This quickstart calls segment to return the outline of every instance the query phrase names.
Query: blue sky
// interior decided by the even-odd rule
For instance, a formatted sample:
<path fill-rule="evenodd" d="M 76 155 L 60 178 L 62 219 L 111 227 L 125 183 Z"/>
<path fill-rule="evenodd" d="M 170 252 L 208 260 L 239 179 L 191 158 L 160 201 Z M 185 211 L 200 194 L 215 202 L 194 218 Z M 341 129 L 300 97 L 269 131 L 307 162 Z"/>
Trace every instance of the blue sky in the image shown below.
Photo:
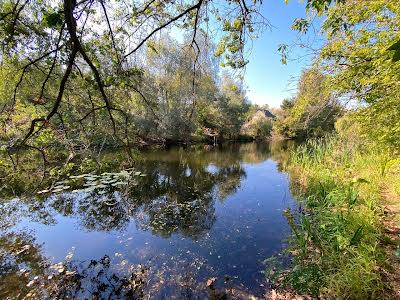
<path fill-rule="evenodd" d="M 298 58 L 304 55 L 307 51 L 296 46 L 291 53 L 293 60 L 289 60 L 286 65 L 282 65 L 280 61 L 280 55 L 277 50 L 279 44 L 285 43 L 290 45 L 295 41 L 298 34 L 290 29 L 293 21 L 296 17 L 305 17 L 305 4 L 297 0 L 289 0 L 289 4 L 286 5 L 284 0 L 264 0 L 261 8 L 261 12 L 269 21 L 273 27 L 264 31 L 260 37 L 254 41 L 251 53 L 249 57 L 250 61 L 246 68 L 245 79 L 248 89 L 248 98 L 252 103 L 263 104 L 267 104 L 272 107 L 278 107 L 283 99 L 293 94 L 295 86 L 293 82 L 292 78 L 298 78 L 302 69 L 310 64 L 310 56 L 299 59 Z"/>

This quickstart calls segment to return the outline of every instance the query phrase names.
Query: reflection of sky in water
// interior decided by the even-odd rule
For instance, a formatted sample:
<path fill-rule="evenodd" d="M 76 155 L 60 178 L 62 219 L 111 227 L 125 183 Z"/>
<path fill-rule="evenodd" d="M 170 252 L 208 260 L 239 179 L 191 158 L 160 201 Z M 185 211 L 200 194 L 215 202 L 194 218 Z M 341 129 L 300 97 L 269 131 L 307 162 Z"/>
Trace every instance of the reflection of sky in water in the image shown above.
<path fill-rule="evenodd" d="M 290 230 L 283 215 L 283 208 L 295 206 L 289 192 L 287 175 L 277 171 L 277 163 L 269 158 L 268 154 L 255 162 L 248 163 L 238 160 L 218 166 L 212 163 L 198 167 L 191 166 L 189 161 L 185 167 L 171 162 L 155 164 L 155 169 L 147 166 L 148 162 L 143 165 L 143 173 L 155 172 L 154 178 L 158 185 L 156 188 L 143 186 L 143 192 L 131 197 L 150 197 L 150 201 L 145 201 L 140 207 L 134 206 L 132 211 L 123 204 L 119 219 L 105 217 L 105 225 L 93 224 L 97 219 L 101 223 L 104 208 L 94 209 L 78 205 L 82 200 L 82 195 L 75 195 L 71 203 L 75 207 L 70 215 L 64 212 L 64 217 L 58 210 L 49 208 L 53 221 L 51 225 L 45 225 L 38 222 L 31 222 L 32 218 L 22 218 L 16 228 L 21 229 L 33 230 L 38 243 L 43 245 L 44 253 L 56 261 L 62 260 L 72 247 L 75 247 L 75 259 L 83 260 L 98 259 L 107 254 L 114 259 L 124 259 L 133 264 L 146 264 L 165 271 L 165 277 L 172 273 L 194 277 L 203 284 L 210 277 L 223 278 L 228 275 L 234 282 L 242 284 L 253 293 L 262 295 L 263 269 L 262 260 L 279 252 L 282 248 L 282 243 Z M 108 214 L 113 214 L 113 208 L 106 208 Z M 193 208 L 196 212 L 192 215 L 186 211 Z M 209 182 L 203 183 L 206 176 L 211 176 Z M 152 200 L 152 195 L 145 195 L 146 191 L 151 194 L 156 191 Z M 105 227 L 115 221 L 115 226 Z M 179 181 L 182 176 L 190 179 Z M 159 225 L 160 218 L 165 224 Z M 91 215 L 86 215 L 89 209 Z M 97 218 L 91 219 L 97 213 Z"/>
<path fill-rule="evenodd" d="M 212 174 L 216 174 L 218 171 L 218 167 L 212 164 L 211 164 L 206 167 L 206 171 Z"/>

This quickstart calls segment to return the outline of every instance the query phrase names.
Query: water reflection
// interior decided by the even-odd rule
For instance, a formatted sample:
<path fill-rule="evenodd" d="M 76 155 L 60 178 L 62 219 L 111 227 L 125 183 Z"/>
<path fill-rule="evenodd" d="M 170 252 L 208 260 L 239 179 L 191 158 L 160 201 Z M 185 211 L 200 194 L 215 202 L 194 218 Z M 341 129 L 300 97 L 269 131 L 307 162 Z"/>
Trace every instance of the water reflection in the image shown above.
<path fill-rule="evenodd" d="M 108 189 L 106 193 L 86 192 L 77 193 L 67 192 L 46 197 L 30 197 L 5 201 L 0 204 L 1 248 L 0 282 L 19 282 L 19 287 L 12 288 L 25 294 L 29 289 L 28 284 L 34 275 L 41 273 L 42 278 L 49 277 L 47 252 L 58 257 L 60 250 L 53 238 L 57 231 L 66 233 L 64 244 L 69 245 L 67 236 L 83 245 L 105 239 L 104 245 L 92 254 L 98 256 L 89 259 L 83 250 L 75 256 L 76 261 L 67 268 L 73 273 L 75 280 L 63 278 L 61 286 L 69 286 L 68 290 L 75 290 L 71 287 L 82 286 L 82 280 L 98 282 L 90 285 L 89 294 L 118 298 L 128 297 L 127 290 L 133 290 L 132 282 L 144 280 L 141 276 L 137 278 L 137 264 L 142 271 L 145 266 L 151 269 L 152 284 L 146 287 L 147 294 L 151 291 L 156 298 L 170 297 L 177 294 L 187 299 L 216 292 L 205 288 L 205 280 L 212 275 L 238 280 L 223 280 L 218 287 L 230 285 L 231 291 L 241 285 L 241 289 L 262 293 L 259 283 L 262 278 L 260 260 L 281 247 L 283 235 L 287 227 L 280 212 L 287 203 L 282 203 L 281 193 L 287 193 L 287 178 L 277 171 L 275 163 L 269 160 L 273 156 L 282 156 L 281 146 L 253 143 L 224 145 L 216 148 L 202 145 L 189 148 L 175 148 L 168 151 L 150 151 L 142 154 L 133 167 L 145 175 L 123 189 Z M 0 296 L 11 295 L 11 290 L 1 283 L 2 291 Z M 125 273 L 115 266 L 122 265 L 132 267 L 136 264 L 136 271 L 125 269 Z M 116 158 L 113 153 L 106 153 L 102 158 L 105 162 Z M 76 292 L 64 296 L 83 298 L 87 297 Z M 29 252 L 15 256 L 26 244 Z M 30 269 L 29 276 L 21 275 L 21 268 Z M 40 243 L 36 242 L 35 230 L 39 230 Z M 140 291 L 131 297 L 138 297 L 144 293 L 140 285 Z M 21 245 L 16 252 L 11 249 L 13 245 Z M 111 286 L 116 287 L 122 293 L 115 293 Z M 93 268 L 102 272 L 92 275 Z M 27 280 L 20 280 L 19 276 L 25 276 Z M 270 203 L 264 201 L 267 196 Z"/>
<path fill-rule="evenodd" d="M 112 265 L 110 257 L 106 255 L 97 260 L 78 262 L 72 259 L 72 253 L 68 254 L 63 263 L 53 264 L 43 255 L 43 251 L 33 236 L 27 233 L 11 233 L 3 234 L 0 239 L 0 276 L 1 280 L 0 299 L 143 299 L 145 282 L 148 270 L 143 266 L 133 266 L 123 269 L 116 264 Z"/>
<path fill-rule="evenodd" d="M 32 276 L 36 276 L 40 274 L 43 265 L 46 260 L 39 245 L 35 242 L 34 238 L 27 233 L 23 232 L 24 233 L 6 233 L 1 235 L 0 240 L 0 298 L 5 299 L 7 297 L 14 298 L 18 298 L 19 295 L 23 295 L 28 293 L 29 289 L 27 286 L 29 282 L 29 277 L 25 275 L 25 270 L 29 269 Z"/>

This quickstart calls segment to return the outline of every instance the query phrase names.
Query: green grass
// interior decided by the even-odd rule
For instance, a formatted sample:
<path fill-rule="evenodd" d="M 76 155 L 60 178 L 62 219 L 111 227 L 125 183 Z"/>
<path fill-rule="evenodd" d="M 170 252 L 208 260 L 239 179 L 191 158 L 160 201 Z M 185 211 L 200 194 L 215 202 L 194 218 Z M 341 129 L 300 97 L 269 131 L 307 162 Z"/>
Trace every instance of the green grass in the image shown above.
<path fill-rule="evenodd" d="M 285 212 L 293 231 L 290 250 L 294 255 L 292 268 L 285 278 L 284 282 L 299 292 L 321 297 L 325 299 L 380 299 L 387 287 L 381 277 L 381 270 L 385 263 L 381 242 L 383 238 L 383 194 L 388 193 L 394 197 L 400 196 L 399 181 L 399 161 L 384 151 L 370 147 L 355 146 L 334 136 L 319 140 L 313 140 L 295 150 L 286 166 L 292 180 L 292 190 L 299 199 L 304 211 L 298 216 L 293 216 L 291 212 Z"/>

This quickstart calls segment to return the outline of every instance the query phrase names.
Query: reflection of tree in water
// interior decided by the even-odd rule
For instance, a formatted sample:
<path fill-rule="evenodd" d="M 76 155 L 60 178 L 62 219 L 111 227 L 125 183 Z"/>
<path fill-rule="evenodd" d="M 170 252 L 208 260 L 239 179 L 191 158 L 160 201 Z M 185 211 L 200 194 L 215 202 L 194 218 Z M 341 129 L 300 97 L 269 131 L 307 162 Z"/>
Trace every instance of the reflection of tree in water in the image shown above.
<path fill-rule="evenodd" d="M 290 158 L 291 153 L 292 153 L 296 146 L 296 142 L 294 141 L 278 141 L 270 145 L 272 159 L 273 158 L 277 163 L 277 168 L 279 172 L 284 172 L 285 170 L 285 166 Z"/>
<path fill-rule="evenodd" d="M 136 188 L 132 189 L 129 195 L 130 200 L 136 208 L 136 220 L 141 228 L 149 228 L 154 232 L 164 236 L 168 236 L 176 232 L 195 238 L 209 230 L 215 221 L 215 210 L 214 205 L 217 198 L 222 200 L 238 190 L 242 181 L 246 174 L 241 164 L 245 155 L 251 163 L 262 161 L 269 157 L 269 148 L 255 143 L 244 145 L 233 144 L 217 148 L 203 147 L 191 149 L 177 149 L 167 152 L 152 152 L 144 156 L 144 161 L 136 166 L 147 175 Z M 213 172 L 206 168 L 211 164 L 217 169 Z"/>
<path fill-rule="evenodd" d="M 268 159 L 271 154 L 271 147 L 265 143 L 251 143 L 242 145 L 235 144 L 212 147 L 196 146 L 188 149 L 176 148 L 166 151 L 153 151 L 141 154 L 142 159 L 136 163 L 135 168 L 145 174 L 145 177 L 139 177 L 137 184 L 128 186 L 125 191 L 109 191 L 105 194 L 101 195 L 94 193 L 68 193 L 51 196 L 46 199 L 39 199 L 27 202 L 29 207 L 28 218 L 47 224 L 56 222 L 54 218 L 56 213 L 79 219 L 81 226 L 89 230 L 101 231 L 120 230 L 126 227 L 133 218 L 139 228 L 151 231 L 156 234 L 167 237 L 174 233 L 179 233 L 193 238 L 197 238 L 209 230 L 215 222 L 215 199 L 223 200 L 236 191 L 240 186 L 241 182 L 246 175 L 241 163 L 256 163 Z M 210 165 L 215 167 L 214 171 L 208 170 Z"/>
<path fill-rule="evenodd" d="M 137 162 L 135 168 L 147 176 L 137 178 L 137 185 L 129 185 L 125 190 L 115 191 L 110 190 L 102 195 L 94 193 L 67 193 L 54 195 L 44 199 L 20 199 L 18 206 L 12 201 L 0 203 L 1 220 L 0 229 L 4 232 L 16 224 L 21 215 L 45 224 L 54 224 L 57 220 L 57 214 L 77 219 L 82 228 L 92 231 L 101 231 L 122 230 L 133 220 L 138 227 L 164 237 L 177 233 L 196 239 L 206 233 L 213 225 L 216 219 L 215 210 L 215 202 L 226 198 L 237 191 L 246 175 L 242 163 L 249 164 L 261 162 L 273 155 L 279 155 L 279 151 L 266 144 L 253 144 L 231 145 L 214 148 L 195 147 L 190 149 L 173 149 L 169 151 L 154 151 L 142 154 L 142 160 Z M 108 256 L 96 261 L 74 262 L 65 265 L 65 269 L 61 274 L 56 273 L 51 280 L 47 279 L 55 271 L 50 269 L 48 263 L 41 253 L 41 249 L 29 234 L 4 234 L 0 238 L 0 281 L 11 288 L 6 291 L 0 289 L 0 298 L 4 298 L 5 293 L 12 298 L 17 298 L 16 293 L 20 290 L 22 294 L 33 288 L 40 288 L 40 282 L 44 282 L 47 291 L 61 298 L 73 297 L 78 293 L 82 293 L 81 298 L 91 298 L 91 295 L 110 296 L 111 299 L 120 298 L 133 286 L 138 288 L 132 298 L 139 297 L 141 293 L 141 281 L 148 271 L 141 269 L 129 270 L 122 275 L 115 268 L 115 257 L 111 264 Z M 27 286 L 36 275 L 40 280 L 29 288 Z M 21 268 L 30 269 L 29 274 L 19 272 Z"/>
<path fill-rule="evenodd" d="M 5 233 L 0 236 L 0 298 L 5 299 L 8 297 L 14 299 L 18 297 L 18 294 L 23 294 L 28 292 L 29 277 L 25 274 L 24 269 L 30 269 L 33 276 L 41 275 L 41 266 L 45 263 L 45 259 L 42 255 L 40 246 L 36 244 L 34 239 L 26 233 Z"/>
<path fill-rule="evenodd" d="M 52 201 L 51 206 L 59 213 L 65 216 L 79 217 L 80 225 L 89 230 L 100 231 L 121 230 L 129 223 L 129 212 L 118 192 L 111 192 L 104 195 L 100 195 L 95 193 L 85 194 L 87 193 L 76 194 L 72 193 L 57 197 Z"/>
<path fill-rule="evenodd" d="M 207 165 L 194 163 L 189 160 L 183 160 L 166 162 L 148 161 L 140 166 L 140 170 L 147 175 L 136 188 L 132 189 L 129 194 L 129 201 L 135 209 L 136 220 L 141 228 L 149 228 L 155 233 L 165 236 L 169 236 L 175 232 L 195 238 L 200 236 L 211 228 L 215 220 L 215 211 L 216 189 L 220 187 L 227 193 L 233 191 L 240 183 L 240 178 L 244 173 L 239 164 L 220 169 L 214 174 L 206 170 Z M 236 178 L 233 186 L 231 178 Z M 229 182 L 227 186 L 223 185 Z"/>
<path fill-rule="evenodd" d="M 149 299 L 150 297 L 164 299 L 251 299 L 252 295 L 247 294 L 225 278 L 225 283 L 220 282 L 217 290 L 212 286 L 206 290 L 205 282 L 200 284 L 195 278 L 199 275 L 192 273 L 193 268 L 182 274 L 182 265 L 178 268 L 180 272 L 174 273 L 175 269 L 147 267 L 140 265 L 131 265 L 121 258 L 120 260 L 110 257 L 106 255 L 99 259 L 95 260 L 80 261 L 74 260 L 72 254 L 67 255 L 64 261 L 56 264 L 51 264 L 49 259 L 43 255 L 41 246 L 36 243 L 34 238 L 29 233 L 9 232 L 0 236 L 0 299 L 109 299 L 114 300 L 121 299 Z M 186 259 L 196 266 L 203 266 L 204 262 L 195 257 L 191 257 Z M 195 272 L 199 272 L 198 268 L 194 268 Z M 209 272 L 212 270 L 203 270 Z"/>
<path fill-rule="evenodd" d="M 146 285 L 146 281 L 147 269 L 141 266 L 130 266 L 128 270 L 122 271 L 115 270 L 115 266 L 113 266 L 110 259 L 107 255 L 98 260 L 91 260 L 88 262 L 75 263 L 77 262 L 69 262 L 64 265 L 69 270 L 58 277 L 58 283 L 53 293 L 58 299 L 142 299 L 144 296 L 144 289 Z M 72 275 L 64 276 L 68 273 Z"/>
<path fill-rule="evenodd" d="M 197 238 L 209 230 L 215 222 L 215 210 L 214 206 L 216 199 L 223 199 L 236 191 L 246 174 L 240 163 L 243 155 L 239 146 L 225 148 L 204 150 L 200 149 L 188 150 L 176 149 L 159 153 L 154 152 L 143 155 L 143 160 L 137 163 L 136 169 L 147 175 L 138 179 L 137 185 L 128 186 L 124 192 L 110 191 L 102 195 L 94 193 L 66 193 L 51 196 L 43 200 L 29 202 L 29 218 L 38 221 L 42 219 L 47 224 L 55 222 L 53 217 L 55 213 L 71 217 L 78 218 L 81 226 L 89 230 L 101 231 L 122 230 L 133 218 L 139 228 L 151 231 L 156 234 L 167 237 L 178 232 L 186 236 Z M 217 170 L 213 173 L 206 168 L 211 164 L 215 165 Z"/>
<path fill-rule="evenodd" d="M 239 187 L 242 180 L 246 175 L 245 170 L 238 164 L 230 166 L 220 169 L 217 175 L 219 184 L 218 185 L 218 195 L 221 200 L 225 199 L 230 195 L 236 192 Z"/>
<path fill-rule="evenodd" d="M 0 236 L 0 299 L 7 299 L 123 299 L 143 299 L 146 284 L 147 269 L 141 266 L 129 266 L 124 269 L 118 268 L 107 255 L 98 260 L 94 260 L 79 262 L 68 259 L 61 263 L 52 265 L 42 253 L 41 247 L 37 244 L 32 236 L 24 232 L 9 232 Z"/>

